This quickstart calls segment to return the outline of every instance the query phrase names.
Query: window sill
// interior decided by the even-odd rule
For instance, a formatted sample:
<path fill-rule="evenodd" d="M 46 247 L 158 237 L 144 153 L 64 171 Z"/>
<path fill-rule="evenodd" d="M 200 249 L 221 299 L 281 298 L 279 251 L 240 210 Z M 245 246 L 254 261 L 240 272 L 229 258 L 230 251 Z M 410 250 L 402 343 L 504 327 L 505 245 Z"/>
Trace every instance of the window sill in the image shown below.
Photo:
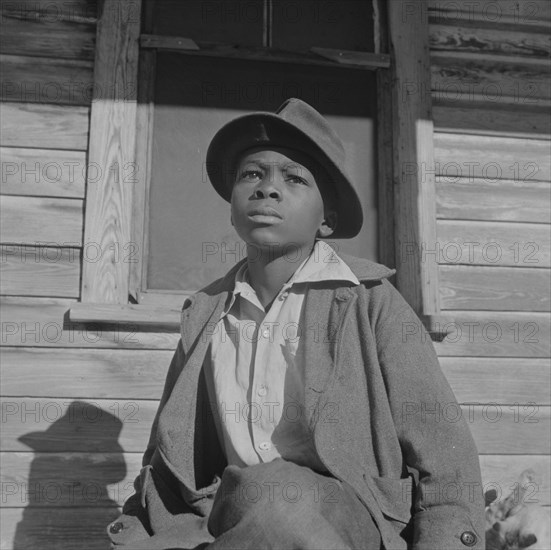
<path fill-rule="evenodd" d="M 168 332 L 179 332 L 181 308 L 174 308 L 145 305 L 129 305 L 86 303 L 77 303 L 69 309 L 69 320 L 74 323 L 97 324 L 126 324 L 145 329 L 156 329 Z"/>

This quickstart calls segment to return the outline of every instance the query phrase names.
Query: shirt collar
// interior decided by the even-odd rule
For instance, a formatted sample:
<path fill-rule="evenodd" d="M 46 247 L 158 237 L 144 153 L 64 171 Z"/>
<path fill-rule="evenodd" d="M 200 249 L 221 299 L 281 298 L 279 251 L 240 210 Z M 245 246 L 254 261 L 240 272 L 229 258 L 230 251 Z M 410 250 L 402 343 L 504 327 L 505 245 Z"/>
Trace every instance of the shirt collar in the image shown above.
<path fill-rule="evenodd" d="M 342 258 L 340 258 L 330 245 L 323 241 L 317 240 L 310 254 L 299 266 L 291 277 L 282 287 L 281 292 L 291 288 L 294 284 L 327 281 L 347 281 L 351 282 L 355 285 L 359 285 L 360 281 Z M 246 261 L 240 267 L 235 274 L 234 287 L 229 304 L 224 309 L 222 316 L 226 315 L 232 307 L 238 295 L 241 294 L 246 295 L 255 292 L 249 282 L 248 271 L 248 265 Z"/>

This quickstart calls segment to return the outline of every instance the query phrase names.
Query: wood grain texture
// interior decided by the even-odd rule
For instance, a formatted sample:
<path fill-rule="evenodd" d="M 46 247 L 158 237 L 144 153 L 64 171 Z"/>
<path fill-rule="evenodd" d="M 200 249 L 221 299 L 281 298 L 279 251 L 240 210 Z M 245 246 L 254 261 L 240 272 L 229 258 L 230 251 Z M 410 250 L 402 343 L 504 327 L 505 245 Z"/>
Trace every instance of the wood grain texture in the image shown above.
<path fill-rule="evenodd" d="M 82 242 L 83 201 L 76 199 L 57 199 L 30 197 L 2 196 L 0 200 L 1 214 L 0 229 L 3 242 L 13 244 L 21 243 L 35 245 L 48 243 L 55 246 L 79 246 Z"/>
<path fill-rule="evenodd" d="M 132 174 L 128 180 L 128 167 L 134 172 L 140 167 L 135 158 L 135 146 L 139 24 L 141 19 L 135 16 L 135 10 L 117 0 L 106 0 L 103 5 L 102 14 L 98 22 L 94 80 L 94 88 L 101 97 L 95 95 L 91 113 L 89 155 L 89 162 L 98 164 L 102 168 L 100 180 L 94 182 L 88 181 L 86 202 L 85 242 L 100 243 L 102 250 L 108 250 L 113 246 L 123 246 L 131 241 L 132 190 L 135 178 Z M 127 263 L 114 261 L 112 256 L 106 254 L 97 262 L 84 264 L 82 282 L 82 300 L 87 302 L 128 303 L 128 291 L 129 267 Z M 140 1 L 131 4 L 140 13 Z"/>
<path fill-rule="evenodd" d="M 454 356 L 483 357 L 502 357 L 547 358 L 551 357 L 550 334 L 550 321 L 548 313 L 528 312 L 505 312 L 448 310 L 444 312 L 445 320 L 441 321 L 440 329 L 448 333 L 445 339 L 441 342 L 433 342 L 439 357 Z M 420 338 L 420 331 L 415 331 L 416 327 L 412 326 L 408 328 L 410 334 L 405 338 Z"/>
<path fill-rule="evenodd" d="M 105 550 L 109 548 L 110 542 L 106 532 L 106 526 L 118 517 L 119 511 L 115 508 L 105 508 L 91 507 L 89 508 L 55 508 L 51 509 L 21 508 L 6 508 L 0 509 L 0 520 L 2 527 L 0 538 L 0 545 L 1 549 L 18 548 L 39 548 L 43 550 Z"/>
<path fill-rule="evenodd" d="M 550 311 L 550 303 L 549 290 L 551 286 L 551 275 L 549 269 L 465 266 L 440 266 L 440 289 L 441 309 L 485 310 L 522 311 Z"/>
<path fill-rule="evenodd" d="M 548 106 L 539 106 L 526 103 L 516 103 L 505 106 L 482 102 L 453 100 L 448 101 L 435 99 L 433 107 L 433 115 L 435 127 L 439 132 L 491 135 L 505 137 L 519 137 L 525 139 L 550 139 L 551 133 L 551 119 L 548 115 Z"/>
<path fill-rule="evenodd" d="M 430 94 L 420 94 L 418 89 L 411 88 L 411 83 L 416 83 L 423 88 L 428 87 L 430 82 L 430 62 L 428 48 L 428 17 L 427 2 L 423 0 L 415 3 L 414 13 L 404 17 L 404 4 L 399 0 L 388 1 L 389 34 L 390 48 L 394 53 L 394 62 L 391 68 L 393 86 L 394 160 L 394 210 L 396 249 L 398 255 L 407 246 L 417 246 L 421 243 L 434 243 L 436 239 L 434 185 L 434 173 L 429 171 L 434 166 L 433 132 Z M 415 311 L 421 314 L 438 314 L 438 272 L 434 263 L 420 261 L 419 255 L 409 255 L 396 261 L 400 268 L 397 273 L 397 287 Z M 416 168 L 421 166 L 430 168 L 424 175 Z"/>
<path fill-rule="evenodd" d="M 533 29 L 537 27 L 547 29 L 551 27 L 551 8 L 548 0 L 536 0 L 528 2 L 520 2 L 516 0 L 480 0 L 471 3 L 453 2 L 438 0 L 429 0 L 430 19 L 432 23 L 449 23 L 458 20 L 469 23 L 495 27 L 496 26 L 512 29 L 524 28 Z"/>
<path fill-rule="evenodd" d="M 4 451 L 25 451 L 31 448 L 39 452 L 79 452 L 102 453 L 143 452 L 146 446 L 158 401 L 128 400 L 85 400 L 30 398 L 10 398 L 3 401 L 3 428 L 0 439 Z M 460 416 L 464 417 L 472 431 L 480 454 L 544 454 L 549 452 L 550 422 L 549 407 L 536 405 L 512 410 L 502 405 L 464 405 L 460 408 L 450 403 L 432 404 L 440 421 L 456 422 Z M 428 409 L 422 409 L 420 404 L 411 402 L 403 414 L 414 415 L 429 415 Z"/>
<path fill-rule="evenodd" d="M 531 140 L 490 136 L 481 136 L 452 134 L 440 132 L 434 132 L 436 170 L 438 175 L 450 182 L 456 181 L 460 178 L 477 179 L 485 180 L 490 183 L 502 179 L 512 180 L 516 182 L 539 181 L 551 182 L 551 157 L 549 153 L 549 141 L 543 140 Z"/>
<path fill-rule="evenodd" d="M 0 147 L 0 153 L 2 160 L 2 176 L 0 184 L 0 194 L 35 196 L 43 196 L 73 198 L 83 198 L 86 172 L 86 156 L 84 152 L 43 149 L 28 149 L 22 148 Z"/>
<path fill-rule="evenodd" d="M 89 107 L 48 105 L 25 103 L 0 103 L 0 115 L 3 125 L 0 141 L 0 145 L 14 147 L 65 149 L 71 150 L 86 151 L 88 142 L 89 114 Z"/>
<path fill-rule="evenodd" d="M 0 98 L 4 101 L 73 105 L 89 105 L 92 99 L 93 62 L 85 60 L 72 60 L 44 57 L 31 57 L 15 55 L 0 55 L 0 62 L 4 79 Z"/>
<path fill-rule="evenodd" d="M 486 403 L 490 402 L 507 405 L 535 403 L 539 405 L 551 405 L 551 375 L 548 359 L 506 358 L 480 357 L 440 357 L 440 363 L 441 367 L 452 388 L 457 399 L 461 403 Z"/>
<path fill-rule="evenodd" d="M 80 292 L 80 269 L 81 255 L 79 249 L 58 247 L 37 247 L 33 245 L 29 247 L 16 245 L 0 245 L 0 252 L 1 257 L 0 266 L 0 293 L 4 295 L 51 296 L 77 298 Z"/>
<path fill-rule="evenodd" d="M 179 338 L 178 334 L 156 331 L 141 331 L 130 324 L 107 323 L 86 325 L 69 322 L 67 318 L 69 308 L 77 303 L 73 300 L 37 298 L 5 297 L 0 300 L 5 321 L 2 326 L 2 344 L 6 346 L 26 347 L 120 349 L 162 349 L 175 351 Z"/>
<path fill-rule="evenodd" d="M 501 180 L 492 184 L 466 179 L 456 182 L 446 182 L 437 177 L 436 187 L 437 217 L 443 219 L 450 219 L 547 223 L 551 223 L 551 184 L 544 182 L 540 185 L 536 183 L 512 182 Z"/>
<path fill-rule="evenodd" d="M 426 258 L 430 261 L 437 258 L 441 264 L 495 266 L 502 266 L 534 268 L 551 268 L 551 255 L 550 251 L 551 237 L 548 225 L 542 224 L 472 221 L 438 220 L 438 247 L 431 249 L 437 251 Z"/>
<path fill-rule="evenodd" d="M 551 55 L 551 39 L 548 33 L 542 33 L 510 30 L 497 27 L 478 27 L 441 24 L 430 24 L 430 48 L 434 51 L 451 51 L 474 52 L 485 54 L 500 54 L 547 58 Z"/>
<path fill-rule="evenodd" d="M 431 89 L 438 98 L 444 100 L 467 100 L 481 97 L 491 103 L 509 102 L 512 98 L 515 103 L 546 106 L 551 96 L 550 67 L 547 59 L 540 61 L 536 58 L 520 58 L 488 59 L 486 55 L 442 52 L 431 52 Z"/>
<path fill-rule="evenodd" d="M 61 351 L 57 349 L 4 347 L 2 351 L 2 394 L 6 396 L 51 397 L 99 399 L 104 398 L 137 399 L 160 399 L 166 374 L 173 355 L 172 350 L 139 350 L 65 349 Z"/>
<path fill-rule="evenodd" d="M 58 9 L 54 11 L 56 6 L 52 3 L 47 6 L 43 3 L 44 10 L 24 11 L 14 9 L 16 5 L 7 3 L 3 5 L 0 20 L 3 30 L 0 40 L 0 52 L 6 54 L 32 56 L 47 56 L 59 59 L 70 59 L 93 60 L 94 56 L 95 36 L 95 21 L 83 20 L 86 16 L 76 14 L 75 4 L 73 1 L 73 12 L 68 11 L 70 6 L 68 2 L 59 2 Z M 63 7 L 67 12 L 63 18 Z"/>

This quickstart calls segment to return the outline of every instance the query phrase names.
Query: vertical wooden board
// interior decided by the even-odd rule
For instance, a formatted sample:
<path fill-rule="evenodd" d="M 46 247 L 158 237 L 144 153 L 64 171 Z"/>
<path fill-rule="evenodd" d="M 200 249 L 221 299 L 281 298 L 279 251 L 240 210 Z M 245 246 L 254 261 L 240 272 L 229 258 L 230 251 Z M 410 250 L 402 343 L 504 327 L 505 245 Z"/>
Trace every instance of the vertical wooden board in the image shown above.
<path fill-rule="evenodd" d="M 490 221 L 506 221 L 540 223 L 551 223 L 551 184 L 544 182 L 512 182 L 501 180 L 492 184 L 466 179 L 446 183 L 445 178 L 437 178 L 436 188 L 437 216 L 441 219 L 452 219 Z"/>
<path fill-rule="evenodd" d="M 511 411 L 515 412 L 514 405 L 517 404 L 522 407 L 534 402 L 539 405 L 551 405 L 551 373 L 548 359 L 544 359 L 476 357 L 441 357 L 439 361 L 443 371 L 454 392 L 457 399 L 460 403 L 497 403 L 504 406 L 513 405 Z"/>
<path fill-rule="evenodd" d="M 3 243 L 39 245 L 50 245 L 59 247 L 80 246 L 82 242 L 83 201 L 78 199 L 56 199 L 29 197 L 3 196 L 0 199 L 1 213 L 0 230 Z"/>
<path fill-rule="evenodd" d="M 3 465 L 1 479 L 3 505 L 15 508 L 21 508 L 29 506 L 40 508 L 74 507 L 85 508 L 90 507 L 103 508 L 120 506 L 134 493 L 133 482 L 138 475 L 141 468 L 142 453 L 80 453 L 2 452 L 0 456 Z"/>
<path fill-rule="evenodd" d="M 430 90 L 430 61 L 428 47 L 428 13 L 426 1 L 404 3 L 400 0 L 391 0 L 388 4 L 390 50 L 394 52 L 394 63 L 392 69 L 393 95 L 394 149 L 396 153 L 394 160 L 394 172 L 396 240 L 396 263 L 400 267 L 397 272 L 397 286 L 414 310 L 421 314 L 438 313 L 438 271 L 434 262 L 421 262 L 419 255 L 402 256 L 404 250 L 424 244 L 430 246 L 436 241 L 436 219 L 434 189 L 434 143 L 430 93 L 419 93 L 419 89 Z M 420 167 L 427 168 L 422 174 Z"/>
<path fill-rule="evenodd" d="M 550 311 L 550 299 L 549 290 L 551 286 L 550 270 L 546 269 L 473 266 L 447 266 L 441 265 L 439 269 L 440 279 L 440 305 L 442 310 L 463 310 Z"/>
<path fill-rule="evenodd" d="M 528 268 L 551 268 L 551 236 L 548 224 L 536 224 L 520 223 L 449 220 L 439 220 L 437 225 L 438 233 L 437 246 L 431 250 L 425 250 L 423 257 L 429 261 L 437 261 L 441 264 L 521 267 Z"/>
<path fill-rule="evenodd" d="M 550 321 L 548 313 L 468 311 L 449 310 L 443 315 L 444 319 L 437 323 L 438 329 L 447 333 L 446 338 L 441 342 L 434 342 L 434 346 L 439 356 L 498 357 L 551 358 L 550 333 Z M 416 327 L 412 326 L 408 338 L 423 338 L 418 330 L 414 332 Z"/>
<path fill-rule="evenodd" d="M 58 550 L 105 550 L 109 548 L 110 542 L 106 532 L 107 525 L 117 518 L 120 512 L 115 508 L 80 508 L 76 509 L 68 508 L 40 509 L 31 508 L 0 508 L 0 547 L 7 550 L 12 548 L 23 549 Z"/>
<path fill-rule="evenodd" d="M 475 52 L 486 54 L 504 54 L 548 58 L 551 54 L 551 37 L 546 33 L 541 33 L 507 29 L 496 27 L 479 27 L 461 26 L 450 24 L 440 24 L 436 23 L 430 25 L 430 49 L 437 51 L 452 51 Z"/>
<path fill-rule="evenodd" d="M 26 246 L 12 245 L 0 245 L 0 252 L 1 257 L 0 266 L 0 294 L 7 295 L 78 297 L 80 290 L 80 265 L 81 257 L 80 250 L 74 248 L 54 247 L 41 247 L 31 246 L 29 251 Z"/>
<path fill-rule="evenodd" d="M 131 242 L 132 189 L 139 166 L 135 158 L 137 80 L 141 2 L 122 3 L 117 0 L 106 0 L 102 7 L 102 13 L 98 22 L 94 80 L 94 100 L 91 113 L 89 155 L 89 164 L 96 163 L 101 169 L 99 179 L 95 181 L 88 180 L 86 202 L 85 242 L 99 243 L 103 251 L 107 251 L 112 247 L 123 247 Z M 113 255 L 106 252 L 98 262 L 83 264 L 82 291 L 82 300 L 87 302 L 128 303 L 129 265 L 115 261 Z"/>
<path fill-rule="evenodd" d="M 83 198 L 86 173 L 86 156 L 84 152 L 43 149 L 35 149 L 0 147 L 1 164 L 2 174 L 0 185 L 0 194 L 61 197 L 70 198 Z"/>
<path fill-rule="evenodd" d="M 68 318 L 69 309 L 76 304 L 76 300 L 14 297 L 3 297 L 0 301 L 3 316 L 1 342 L 5 346 L 48 348 L 143 349 L 162 349 L 175 351 L 179 338 L 179 334 L 165 331 L 141 331 L 139 326 L 129 323 L 110 322 L 82 324 L 70 322 Z"/>
<path fill-rule="evenodd" d="M 68 20 L 63 20 L 56 14 L 43 12 L 42 17 L 39 12 L 36 18 L 27 17 L 19 18 L 15 12 L 9 12 L 6 8 L 9 4 L 3 6 L 0 21 L 3 30 L 0 40 L 0 52 L 4 54 L 32 56 L 47 56 L 59 59 L 73 59 L 92 60 L 94 56 L 95 36 L 95 22 L 80 22 Z"/>
<path fill-rule="evenodd" d="M 437 173 L 444 182 L 452 182 L 457 181 L 461 178 L 470 180 L 481 179 L 481 183 L 491 183 L 503 179 L 516 182 L 541 181 L 551 182 L 551 161 L 549 141 L 499 137 L 452 134 L 437 131 L 434 135 L 436 169 Z"/>
<path fill-rule="evenodd" d="M 79 398 L 96 399 L 112 398 L 123 399 L 160 399 L 166 374 L 173 354 L 172 350 L 135 350 L 67 349 L 17 348 L 3 347 L 1 354 L 2 358 L 1 385 L 3 395 L 10 396 Z"/>
<path fill-rule="evenodd" d="M 28 103 L 0 103 L 0 116 L 2 120 L 2 129 L 0 135 L 0 145 L 14 147 L 27 147 L 76 150 L 86 152 L 88 141 L 89 113 L 89 107 L 45 105 Z"/>

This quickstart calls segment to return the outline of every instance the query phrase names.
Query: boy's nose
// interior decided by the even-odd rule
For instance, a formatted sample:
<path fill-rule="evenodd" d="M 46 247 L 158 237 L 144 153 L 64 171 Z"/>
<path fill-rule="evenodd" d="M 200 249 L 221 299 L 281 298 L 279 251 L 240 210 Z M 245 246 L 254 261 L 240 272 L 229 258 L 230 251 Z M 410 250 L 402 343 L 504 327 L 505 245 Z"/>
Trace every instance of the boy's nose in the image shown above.
<path fill-rule="evenodd" d="M 273 178 L 266 178 L 259 184 L 255 190 L 254 194 L 255 198 L 272 198 L 278 201 L 281 201 L 282 197 L 281 191 L 275 183 Z"/>

